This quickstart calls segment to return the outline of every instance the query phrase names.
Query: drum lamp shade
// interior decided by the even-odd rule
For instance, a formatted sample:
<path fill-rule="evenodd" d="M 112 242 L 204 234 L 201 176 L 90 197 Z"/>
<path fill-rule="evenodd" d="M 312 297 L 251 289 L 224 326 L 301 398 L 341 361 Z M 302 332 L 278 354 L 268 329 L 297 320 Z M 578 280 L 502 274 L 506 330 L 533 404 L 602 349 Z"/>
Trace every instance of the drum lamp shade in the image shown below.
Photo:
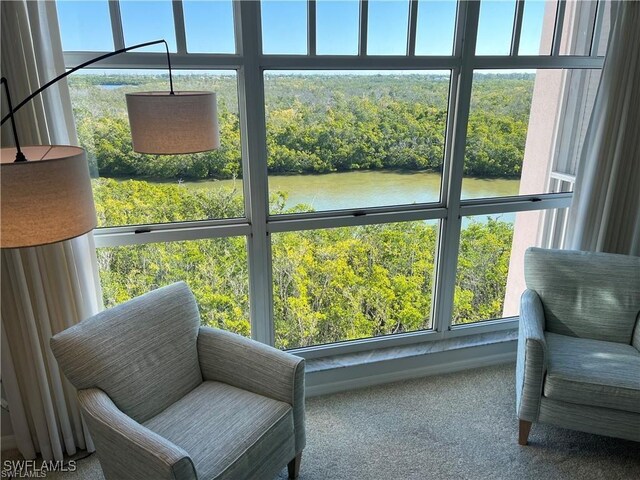
<path fill-rule="evenodd" d="M 212 92 L 183 92 L 177 91 L 173 93 L 167 92 L 138 92 L 126 94 L 128 114 L 134 151 L 147 154 L 181 154 L 201 152 L 219 148 L 219 138 L 216 99 L 216 94 Z"/>
<path fill-rule="evenodd" d="M 84 150 L 78 147 L 53 145 L 26 147 L 21 148 L 28 160 L 24 162 L 15 162 L 16 148 L 1 148 L 0 197 L 0 242 L 2 248 L 12 248 L 36 246 L 53 243 L 79 236 L 92 230 L 96 225 L 96 213 L 93 200 L 89 170 Z"/>

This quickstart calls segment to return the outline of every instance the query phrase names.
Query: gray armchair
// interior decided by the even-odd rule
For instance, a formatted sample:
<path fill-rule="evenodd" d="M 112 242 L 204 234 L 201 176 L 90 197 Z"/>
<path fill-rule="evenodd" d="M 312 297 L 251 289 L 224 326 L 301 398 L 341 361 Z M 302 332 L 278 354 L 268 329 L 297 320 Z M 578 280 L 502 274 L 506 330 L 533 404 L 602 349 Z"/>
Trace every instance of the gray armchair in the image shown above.
<path fill-rule="evenodd" d="M 519 419 L 519 443 L 526 446 L 532 422 L 539 422 L 586 432 L 640 441 L 640 257 L 609 254 L 529 248 L 525 255 L 525 277 L 527 290 L 522 294 L 517 359 L 516 382 L 517 415 Z"/>
<path fill-rule="evenodd" d="M 302 450 L 305 445 L 304 410 L 304 363 L 302 359 L 228 332 L 201 326 L 195 298 L 184 283 L 177 283 L 152 292 L 105 311 L 54 336 L 51 341 L 52 350 L 64 374 L 78 390 L 79 403 L 96 447 L 96 452 L 106 478 L 115 480 L 166 479 L 272 479 L 288 463 L 290 478 L 297 478 Z"/>

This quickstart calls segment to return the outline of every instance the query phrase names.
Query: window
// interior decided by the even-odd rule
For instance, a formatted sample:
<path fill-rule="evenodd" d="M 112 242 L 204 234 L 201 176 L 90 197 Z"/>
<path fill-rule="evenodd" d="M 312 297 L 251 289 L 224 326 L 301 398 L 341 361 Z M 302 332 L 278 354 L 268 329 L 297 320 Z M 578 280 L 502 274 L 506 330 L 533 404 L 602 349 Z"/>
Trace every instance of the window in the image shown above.
<path fill-rule="evenodd" d="M 165 39 L 169 45 L 169 50 L 175 52 L 177 48 L 172 5 L 171 0 L 141 1 L 130 0 L 130 1 L 119 2 L 124 39 L 126 45 L 136 44 L 158 39 Z M 164 45 L 154 45 L 149 47 L 145 47 L 145 51 L 164 52 Z M 153 20 L 141 22 L 140 18 L 147 18 Z"/>
<path fill-rule="evenodd" d="M 218 0 L 214 2 L 192 1 L 183 1 L 183 6 L 187 47 L 187 52 L 198 53 L 235 53 L 232 0 Z"/>
<path fill-rule="evenodd" d="M 442 55 L 446 56 L 452 54 L 454 38 L 457 5 L 455 1 L 425 0 L 419 0 L 418 5 L 416 40 L 415 51 L 416 55 Z"/>
<path fill-rule="evenodd" d="M 518 53 L 521 55 L 549 55 L 551 52 L 551 46 L 554 30 L 550 20 L 551 18 L 555 18 L 556 12 L 552 1 L 548 8 L 547 2 L 539 0 L 540 1 L 529 1 L 525 2 L 523 12 L 523 18 Z"/>
<path fill-rule="evenodd" d="M 87 150 L 94 181 L 94 194 L 100 227 L 164 223 L 240 217 L 244 217 L 244 210 L 237 96 L 237 81 L 235 71 L 201 71 L 185 73 L 175 72 L 174 81 L 176 90 L 211 90 L 217 93 L 218 117 L 221 136 L 221 149 L 198 154 L 166 156 L 146 155 L 133 152 L 125 101 L 125 92 L 168 89 L 168 74 L 161 70 L 115 71 L 103 70 L 90 73 L 82 71 L 70 76 L 69 84 L 80 144 Z"/>
<path fill-rule="evenodd" d="M 170 157 L 132 154 L 124 108 L 125 91 L 166 88 L 166 56 L 160 51 L 127 51 L 116 63 L 75 74 L 69 82 L 80 141 L 90 154 L 100 226 L 95 235 L 106 302 L 112 304 L 174 280 L 187 280 L 199 302 L 203 321 L 301 354 L 320 355 L 325 351 L 350 352 L 514 327 L 522 288 L 522 253 L 530 245 L 562 247 L 575 175 L 603 61 L 611 18 L 610 2 L 506 1 L 291 1 L 231 2 L 153 1 L 142 5 L 159 13 L 153 20 L 134 2 L 79 2 L 57 1 L 66 67 L 76 66 L 101 52 L 164 36 L 170 43 L 177 88 L 217 91 L 222 149 L 204 154 Z M 93 35 L 73 33 L 74 21 L 90 7 Z"/>
<path fill-rule="evenodd" d="M 109 14 L 108 0 L 93 1 L 58 2 L 57 8 L 63 49 L 67 51 L 107 51 L 113 49 L 113 42 Z"/>
<path fill-rule="evenodd" d="M 523 259 L 526 248 L 533 247 L 559 248 L 553 241 L 562 238 L 563 232 L 555 230 L 566 216 L 566 209 L 557 210 L 533 211 L 464 217 L 462 224 L 456 279 L 452 325 L 458 325 L 518 316 L 520 297 L 525 288 Z M 550 228 L 549 222 L 559 222 Z"/>
<path fill-rule="evenodd" d="M 370 55 L 405 55 L 407 51 L 407 29 L 409 9 L 409 0 L 403 0 L 393 1 L 385 0 L 370 0 L 368 4 L 369 13 L 368 18 L 368 34 L 367 53 Z"/>
<path fill-rule="evenodd" d="M 482 0 L 481 2 L 476 45 L 476 55 L 507 55 L 511 52 L 512 29 L 516 6 L 516 0 Z"/>
<path fill-rule="evenodd" d="M 317 4 L 317 53 L 321 55 L 355 55 L 358 51 L 359 2 L 355 0 L 340 1 L 334 0 L 318 0 Z"/>
<path fill-rule="evenodd" d="M 281 199 L 271 203 L 272 214 L 438 202 L 440 194 L 450 79 L 449 71 L 383 71 L 270 72 L 265 73 L 265 90 L 269 183 L 271 198 Z"/>
<path fill-rule="evenodd" d="M 479 71 L 474 72 L 462 187 L 462 199 L 516 195 L 532 195 L 573 190 L 572 184 L 560 187 L 548 180 L 556 172 L 575 175 L 577 167 L 578 157 L 592 110 L 599 78 L 599 70 L 544 69 L 535 71 L 523 71 L 513 70 L 508 73 Z M 555 138 L 555 147 L 552 147 L 551 138 Z"/>
<path fill-rule="evenodd" d="M 409 222 L 280 233 L 273 234 L 273 280 L 276 339 L 276 347 L 291 348 L 428 329 L 432 327 L 431 317 L 432 297 L 438 224 L 433 222 Z"/>
<path fill-rule="evenodd" d="M 154 243 L 116 247 L 99 248 L 97 252 L 98 262 L 105 306 L 110 307 L 157 288 L 179 281 L 186 281 L 197 300 L 203 325 L 226 329 L 250 337 L 250 327 L 248 301 L 248 278 L 246 240 L 243 236 L 202 240 Z"/>
<path fill-rule="evenodd" d="M 307 2 L 299 0 L 282 1 L 278 0 L 262 0 L 261 7 L 263 54 L 307 54 Z"/>

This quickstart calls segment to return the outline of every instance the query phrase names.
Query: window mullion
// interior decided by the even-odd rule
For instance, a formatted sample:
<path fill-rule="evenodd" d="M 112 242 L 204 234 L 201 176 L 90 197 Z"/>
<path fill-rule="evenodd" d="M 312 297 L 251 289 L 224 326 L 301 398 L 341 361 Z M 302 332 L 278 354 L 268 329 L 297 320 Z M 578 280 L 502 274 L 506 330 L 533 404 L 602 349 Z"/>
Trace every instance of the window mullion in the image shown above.
<path fill-rule="evenodd" d="M 600 39 L 603 25 L 603 21 L 605 14 L 606 7 L 604 1 L 598 1 L 595 19 L 595 26 L 594 26 L 592 39 L 590 52 L 590 56 L 597 57 L 601 38 Z"/>
<path fill-rule="evenodd" d="M 183 5 L 181 0 L 173 0 L 172 4 L 173 8 L 173 13 L 175 33 L 176 37 L 177 51 L 178 54 L 187 54 L 186 41 L 186 36 L 184 16 Z"/>
<path fill-rule="evenodd" d="M 271 257 L 271 245 L 267 230 L 268 200 L 266 133 L 264 87 L 264 80 L 259 61 L 261 54 L 261 45 L 260 10 L 258 2 L 234 2 L 237 38 L 244 61 L 238 76 L 239 105 L 245 199 L 245 210 L 253 231 L 248 239 L 249 283 L 249 294 L 252 338 L 272 346 L 275 340 L 273 318 Z"/>
<path fill-rule="evenodd" d="M 438 246 L 438 259 L 436 283 L 433 310 L 434 328 L 441 333 L 450 330 L 454 296 L 457 266 L 457 259 L 460 240 L 461 218 L 460 204 L 467 130 L 471 98 L 473 75 L 473 66 L 479 15 L 479 1 L 461 3 L 459 6 L 457 30 L 463 29 L 462 48 L 461 52 L 462 58 L 455 95 L 456 102 L 454 111 L 452 149 L 446 196 L 447 217 L 441 224 Z"/>
<path fill-rule="evenodd" d="M 552 46 L 552 56 L 557 56 L 560 52 L 562 37 L 562 31 L 564 27 L 564 19 L 566 7 L 566 0 L 558 0 L 558 4 L 556 16 L 556 21 L 555 25 L 554 36 Z"/>
<path fill-rule="evenodd" d="M 510 54 L 512 56 L 517 56 L 519 51 L 519 47 L 522 28 L 524 9 L 524 0 L 517 0 L 515 12 L 514 26 L 512 36 L 512 40 Z"/>
<path fill-rule="evenodd" d="M 124 36 L 123 31 L 121 17 L 120 6 L 118 0 L 109 0 L 109 9 L 112 32 L 114 44 L 114 49 L 117 50 L 125 48 Z"/>
<path fill-rule="evenodd" d="M 311 57 L 316 55 L 317 34 L 316 36 L 316 20 L 317 16 L 316 11 L 316 0 L 308 0 L 308 13 L 307 20 L 308 24 L 307 35 L 308 53 Z"/>
<path fill-rule="evenodd" d="M 366 56 L 367 52 L 367 44 L 368 22 L 368 0 L 361 0 L 360 4 L 359 41 L 358 56 Z"/>
<path fill-rule="evenodd" d="M 418 0 L 411 0 L 410 5 L 409 15 L 408 32 L 408 44 L 407 48 L 408 56 L 411 57 L 415 56 L 416 42 L 417 21 L 418 7 Z"/>

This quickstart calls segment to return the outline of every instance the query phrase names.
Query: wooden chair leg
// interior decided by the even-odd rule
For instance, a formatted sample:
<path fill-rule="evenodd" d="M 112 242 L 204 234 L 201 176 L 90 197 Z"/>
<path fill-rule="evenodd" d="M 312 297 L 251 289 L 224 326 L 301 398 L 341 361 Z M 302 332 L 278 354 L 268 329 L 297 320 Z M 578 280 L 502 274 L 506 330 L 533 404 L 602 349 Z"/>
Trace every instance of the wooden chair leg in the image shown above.
<path fill-rule="evenodd" d="M 299 475 L 299 473 L 301 461 L 302 452 L 300 452 L 295 458 L 288 463 L 288 474 L 290 479 L 297 479 Z"/>
<path fill-rule="evenodd" d="M 523 445 L 523 446 L 528 444 L 528 437 L 532 426 L 532 422 L 527 421 L 523 420 L 519 420 L 519 437 L 518 441 L 519 445 Z"/>

